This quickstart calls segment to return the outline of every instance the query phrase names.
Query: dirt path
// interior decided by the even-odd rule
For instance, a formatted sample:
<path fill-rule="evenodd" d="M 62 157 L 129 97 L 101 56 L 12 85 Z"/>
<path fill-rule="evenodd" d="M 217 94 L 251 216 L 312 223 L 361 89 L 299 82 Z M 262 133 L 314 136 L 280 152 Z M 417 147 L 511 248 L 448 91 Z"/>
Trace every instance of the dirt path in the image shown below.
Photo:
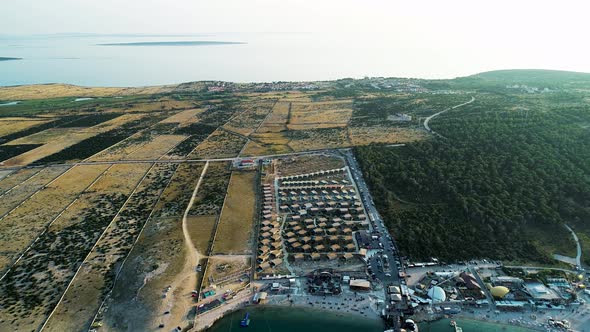
<path fill-rule="evenodd" d="M 165 311 L 171 312 L 158 320 L 156 325 L 163 324 L 167 327 L 171 328 L 176 326 L 185 327 L 192 323 L 190 315 L 190 311 L 193 304 L 193 299 L 190 294 L 196 286 L 197 280 L 196 267 L 198 263 L 204 256 L 198 252 L 193 242 L 188 229 L 187 223 L 189 213 L 193 205 L 200 186 L 209 166 L 209 162 L 206 162 L 199 179 L 192 194 L 190 201 L 185 210 L 182 220 L 182 228 L 186 253 L 185 262 L 183 269 L 175 278 L 170 285 L 170 289 L 166 298 L 162 303 L 160 307 L 160 312 L 156 314 L 156 318 Z"/>

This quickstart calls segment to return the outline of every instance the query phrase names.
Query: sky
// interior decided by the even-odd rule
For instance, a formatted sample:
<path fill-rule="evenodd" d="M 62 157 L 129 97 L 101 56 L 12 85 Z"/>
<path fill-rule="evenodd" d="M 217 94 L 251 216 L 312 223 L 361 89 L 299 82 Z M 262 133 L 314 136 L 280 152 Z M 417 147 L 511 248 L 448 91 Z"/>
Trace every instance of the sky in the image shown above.
<path fill-rule="evenodd" d="M 242 0 L 21 0 L 15 1 L 1 0 L 3 17 L 0 21 L 0 34 L 14 35 L 68 33 L 123 34 L 211 34 L 236 33 L 306 33 L 312 38 L 330 34 L 344 36 L 351 43 L 375 43 L 383 46 L 375 48 L 384 52 L 407 53 L 407 58 L 441 67 L 446 63 L 459 68 L 464 65 L 470 70 L 517 68 L 540 68 L 573 70 L 590 72 L 590 46 L 588 42 L 590 1 L 584 0 L 549 1 L 545 0 L 446 0 Z"/>

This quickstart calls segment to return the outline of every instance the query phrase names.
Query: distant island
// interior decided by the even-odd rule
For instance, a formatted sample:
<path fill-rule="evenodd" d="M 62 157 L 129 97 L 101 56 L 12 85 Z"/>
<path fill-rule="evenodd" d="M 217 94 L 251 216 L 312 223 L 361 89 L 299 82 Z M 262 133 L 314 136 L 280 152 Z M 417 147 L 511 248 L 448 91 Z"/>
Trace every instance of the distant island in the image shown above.
<path fill-rule="evenodd" d="M 4 61 L 17 60 L 22 60 L 22 58 L 8 57 L 0 57 L 0 61 Z"/>
<path fill-rule="evenodd" d="M 239 42 L 215 41 L 161 41 L 157 42 L 139 42 L 117 43 L 112 43 L 96 44 L 99 46 L 199 46 L 222 45 L 245 44 L 244 42 Z"/>

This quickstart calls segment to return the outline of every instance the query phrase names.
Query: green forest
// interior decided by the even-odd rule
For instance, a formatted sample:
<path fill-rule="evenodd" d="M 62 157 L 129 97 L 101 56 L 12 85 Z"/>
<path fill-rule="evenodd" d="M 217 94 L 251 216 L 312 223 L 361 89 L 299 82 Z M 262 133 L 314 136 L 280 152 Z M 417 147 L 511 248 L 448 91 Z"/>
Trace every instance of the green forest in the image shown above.
<path fill-rule="evenodd" d="M 472 96 L 477 99 L 471 104 L 450 111 L 431 120 L 430 127 L 443 137 L 434 136 L 405 146 L 393 148 L 381 145 L 358 147 L 355 151 L 377 205 L 402 252 L 411 259 L 420 260 L 436 257 L 450 261 L 477 258 L 501 259 L 510 262 L 535 262 L 553 265 L 552 253 L 575 256 L 575 243 L 563 224 L 571 226 L 582 240 L 583 260 L 590 264 L 590 109 L 589 75 L 585 81 L 576 76 L 572 84 L 567 84 L 567 74 L 556 79 L 544 72 L 536 89 L 508 86 L 501 78 L 510 74 L 492 74 L 485 79 L 475 78 L 445 82 L 445 88 L 457 86 L 470 91 L 463 96 L 465 102 Z M 535 78 L 519 72 L 518 80 L 528 76 L 527 84 L 535 85 Z M 544 89 L 549 80 L 551 89 Z"/>

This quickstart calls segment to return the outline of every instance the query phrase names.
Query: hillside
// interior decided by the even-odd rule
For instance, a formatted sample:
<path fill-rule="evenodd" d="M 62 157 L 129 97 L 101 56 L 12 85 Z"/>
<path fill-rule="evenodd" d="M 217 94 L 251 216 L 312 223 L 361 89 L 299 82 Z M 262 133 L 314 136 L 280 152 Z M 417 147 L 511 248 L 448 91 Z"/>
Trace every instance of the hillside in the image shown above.
<path fill-rule="evenodd" d="M 574 244 L 562 224 L 567 224 L 575 228 L 587 244 L 590 229 L 586 222 L 590 216 L 590 148 L 587 144 L 590 138 L 590 109 L 587 104 L 588 93 L 566 88 L 566 83 L 587 84 L 590 80 L 589 74 L 543 71 L 499 71 L 475 75 L 469 84 L 477 101 L 462 108 L 445 113 L 429 122 L 432 129 L 442 136 L 410 144 L 398 150 L 376 145 L 357 148 L 357 152 L 380 207 L 404 253 L 418 260 L 436 256 L 450 260 L 487 257 L 509 261 L 553 263 L 552 253 L 573 254 Z M 521 84 L 562 86 L 549 91 L 518 87 L 508 87 L 491 90 L 486 82 L 478 82 L 482 79 L 497 82 L 513 81 Z M 590 262 L 586 245 L 584 261 Z"/>

